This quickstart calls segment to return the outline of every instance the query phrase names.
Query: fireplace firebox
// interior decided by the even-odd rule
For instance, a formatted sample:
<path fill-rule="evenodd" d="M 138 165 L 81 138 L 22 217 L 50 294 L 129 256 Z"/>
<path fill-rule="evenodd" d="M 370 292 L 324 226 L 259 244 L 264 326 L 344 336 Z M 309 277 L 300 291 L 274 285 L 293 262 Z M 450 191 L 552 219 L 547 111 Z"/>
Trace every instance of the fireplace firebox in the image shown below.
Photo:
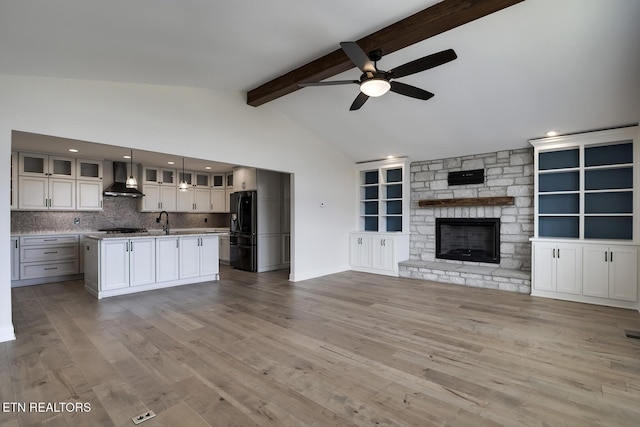
<path fill-rule="evenodd" d="M 436 218 L 436 258 L 467 261 L 494 263 L 500 263 L 500 218 Z"/>

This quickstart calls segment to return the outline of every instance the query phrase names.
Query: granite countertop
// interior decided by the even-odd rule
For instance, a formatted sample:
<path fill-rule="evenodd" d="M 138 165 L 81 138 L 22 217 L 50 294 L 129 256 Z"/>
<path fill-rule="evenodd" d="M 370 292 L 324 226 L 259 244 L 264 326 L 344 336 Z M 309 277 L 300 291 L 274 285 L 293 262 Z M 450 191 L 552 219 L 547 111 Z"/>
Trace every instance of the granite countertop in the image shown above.
<path fill-rule="evenodd" d="M 170 238 L 178 236 L 193 235 L 205 236 L 210 235 L 224 235 L 228 233 L 228 231 L 201 231 L 197 229 L 193 230 L 173 230 L 167 235 L 161 230 L 151 230 L 147 232 L 135 233 L 114 233 L 116 234 L 99 233 L 89 234 L 84 237 L 98 240 L 115 239 L 147 238 L 151 237 L 156 238 Z"/>
<path fill-rule="evenodd" d="M 31 236 L 64 235 L 83 235 L 88 237 L 91 236 L 95 238 L 107 238 L 107 233 L 94 230 L 61 230 L 59 231 L 48 231 L 26 232 L 12 232 L 10 237 Z M 229 232 L 228 228 L 215 227 L 217 228 L 172 229 L 169 236 L 173 235 L 206 234 L 216 234 L 223 235 Z M 165 236 L 163 229 L 151 229 L 144 233 L 114 234 L 108 234 L 109 238 L 145 237 L 153 236 L 151 237 Z"/>

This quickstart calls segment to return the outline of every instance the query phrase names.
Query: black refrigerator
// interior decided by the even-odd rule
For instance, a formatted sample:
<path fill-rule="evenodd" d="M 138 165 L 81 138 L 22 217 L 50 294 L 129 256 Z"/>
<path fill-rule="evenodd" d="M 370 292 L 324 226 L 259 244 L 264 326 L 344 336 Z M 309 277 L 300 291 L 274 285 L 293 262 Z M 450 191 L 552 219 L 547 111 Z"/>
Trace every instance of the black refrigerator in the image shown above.
<path fill-rule="evenodd" d="M 257 195 L 256 191 L 233 192 L 230 196 L 231 215 L 230 222 L 230 265 L 234 268 L 242 270 L 256 272 L 257 270 Z"/>

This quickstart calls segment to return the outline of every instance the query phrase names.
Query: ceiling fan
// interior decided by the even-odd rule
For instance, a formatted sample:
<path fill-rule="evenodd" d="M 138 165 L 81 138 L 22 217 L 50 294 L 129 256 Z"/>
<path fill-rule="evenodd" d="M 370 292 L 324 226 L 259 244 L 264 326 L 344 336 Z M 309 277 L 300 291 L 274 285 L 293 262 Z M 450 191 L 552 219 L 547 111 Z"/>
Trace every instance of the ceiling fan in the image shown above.
<path fill-rule="evenodd" d="M 347 80 L 304 83 L 299 83 L 300 87 L 313 86 L 324 86 L 348 84 L 358 84 L 361 91 L 355 99 L 350 108 L 351 111 L 360 109 L 365 102 L 371 97 L 378 97 L 390 91 L 416 99 L 427 100 L 435 95 L 431 92 L 403 83 L 391 80 L 421 72 L 449 62 L 457 58 L 455 50 L 449 49 L 406 63 L 391 70 L 385 71 L 377 69 L 377 62 L 383 57 L 380 49 L 374 50 L 368 55 L 362 50 L 356 42 L 341 42 L 340 46 L 349 58 L 363 73 L 359 80 Z"/>

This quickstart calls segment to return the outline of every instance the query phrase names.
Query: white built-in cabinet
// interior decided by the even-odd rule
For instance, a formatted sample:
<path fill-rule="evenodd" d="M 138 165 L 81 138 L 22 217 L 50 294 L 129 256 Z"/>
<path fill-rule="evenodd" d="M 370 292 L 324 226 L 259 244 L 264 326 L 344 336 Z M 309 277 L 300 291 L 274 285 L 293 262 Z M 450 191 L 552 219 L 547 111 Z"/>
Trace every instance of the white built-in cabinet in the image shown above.
<path fill-rule="evenodd" d="M 358 230 L 350 234 L 350 265 L 353 270 L 396 276 L 398 275 L 398 262 L 409 259 L 409 203 L 410 197 L 409 160 L 405 158 L 380 161 L 357 164 L 358 178 L 357 187 L 358 207 L 357 216 Z"/>
<path fill-rule="evenodd" d="M 103 166 L 102 161 L 71 158 L 37 153 L 18 153 L 12 152 L 12 208 L 20 210 L 102 210 L 102 195 L 103 191 L 102 176 Z"/>
<path fill-rule="evenodd" d="M 217 274 L 219 268 L 218 264 L 219 244 L 217 236 L 184 236 L 180 238 L 179 258 L 180 260 L 180 279 L 187 279 L 202 276 Z"/>
<path fill-rule="evenodd" d="M 10 166 L 11 170 L 10 179 L 10 209 L 18 209 L 18 153 L 12 150 L 11 155 L 11 162 Z"/>
<path fill-rule="evenodd" d="M 638 250 L 634 247 L 598 245 L 585 245 L 583 249 L 584 268 L 583 295 L 594 297 L 618 300 L 637 301 Z"/>
<path fill-rule="evenodd" d="M 533 274 L 536 278 L 536 289 L 541 291 L 558 292 L 577 295 L 581 294 L 582 280 L 582 260 L 581 245 L 566 243 L 541 242 L 533 245 L 535 261 Z"/>
<path fill-rule="evenodd" d="M 409 251 L 409 235 L 404 233 L 385 233 L 355 232 L 350 234 L 350 265 L 353 270 L 393 276 L 398 276 L 398 261 L 408 259 Z"/>
<path fill-rule="evenodd" d="M 240 191 L 244 191 L 257 190 L 258 183 L 257 172 L 256 168 L 242 167 L 238 167 L 233 169 L 233 188 L 236 192 Z"/>
<path fill-rule="evenodd" d="M 19 245 L 19 237 L 11 237 L 10 242 L 11 242 L 10 246 L 11 260 L 11 281 L 19 280 L 20 276 L 19 275 L 20 268 Z"/>
<path fill-rule="evenodd" d="M 138 207 L 139 211 L 156 212 L 164 210 L 168 212 L 209 213 L 218 213 L 229 212 L 229 206 L 228 195 L 234 190 L 229 191 L 227 184 L 227 176 L 232 174 L 192 171 L 184 171 L 145 165 L 140 165 L 140 175 L 142 179 L 141 191 L 146 195 L 138 200 Z M 177 188 L 182 179 L 188 184 L 188 189 L 184 192 Z"/>
<path fill-rule="evenodd" d="M 161 282 L 177 280 L 179 279 L 179 237 L 172 238 L 166 238 L 156 239 L 156 281 Z"/>
<path fill-rule="evenodd" d="M 640 155 L 637 145 L 638 126 L 531 140 L 534 150 L 534 236 L 532 240 L 532 295 L 628 308 L 638 308 L 638 252 L 640 228 L 637 198 L 639 174 L 638 168 Z"/>
<path fill-rule="evenodd" d="M 149 284 L 155 282 L 155 239 L 151 238 L 143 239 L 121 239 L 103 240 L 101 250 L 101 263 L 103 267 L 101 270 L 101 282 L 102 290 L 110 290 L 133 286 Z"/>

